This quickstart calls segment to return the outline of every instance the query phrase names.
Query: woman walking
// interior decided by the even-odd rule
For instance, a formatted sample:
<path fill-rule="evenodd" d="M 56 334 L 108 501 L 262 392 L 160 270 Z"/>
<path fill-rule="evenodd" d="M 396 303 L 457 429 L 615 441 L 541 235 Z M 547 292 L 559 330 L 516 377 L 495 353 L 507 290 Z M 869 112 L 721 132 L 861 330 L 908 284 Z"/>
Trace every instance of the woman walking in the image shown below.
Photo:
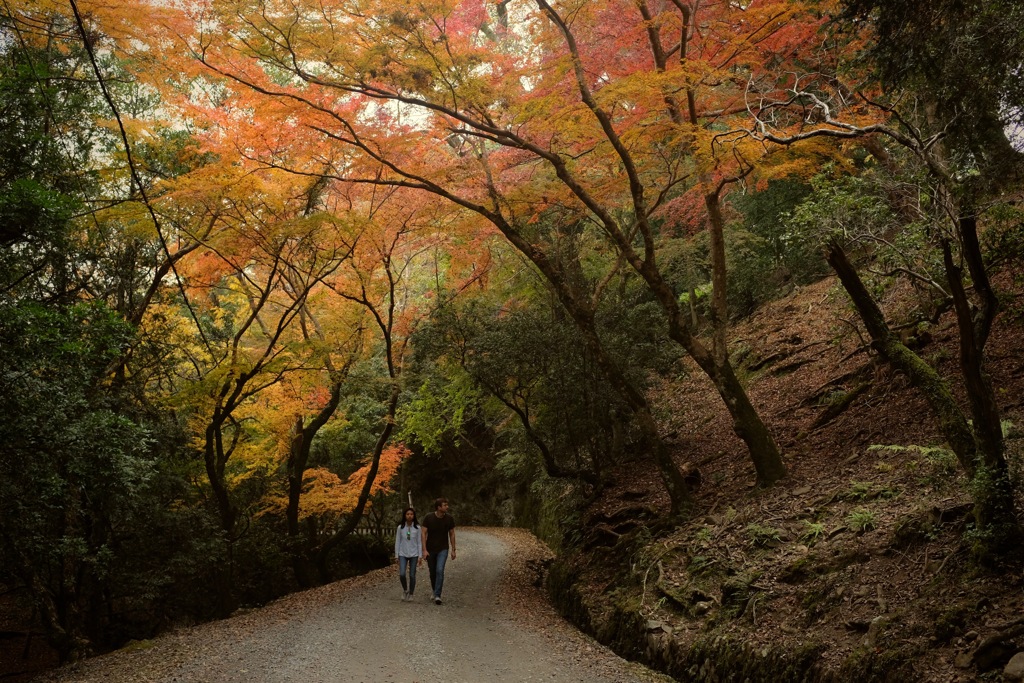
<path fill-rule="evenodd" d="M 409 507 L 404 510 L 402 521 L 397 529 L 395 543 L 395 554 L 399 564 L 399 576 L 403 591 L 403 601 L 412 601 L 414 592 L 416 580 L 416 571 L 421 555 L 421 541 L 420 528 L 416 518 L 415 508 Z M 406 575 L 406 566 L 408 566 L 408 582 Z"/>

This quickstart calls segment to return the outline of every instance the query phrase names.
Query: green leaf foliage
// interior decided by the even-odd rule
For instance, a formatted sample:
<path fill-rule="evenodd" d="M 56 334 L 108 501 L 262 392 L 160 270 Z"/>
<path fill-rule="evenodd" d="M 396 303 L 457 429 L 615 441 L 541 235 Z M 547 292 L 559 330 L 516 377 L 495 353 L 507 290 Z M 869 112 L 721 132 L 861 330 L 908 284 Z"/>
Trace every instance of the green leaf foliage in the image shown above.
<path fill-rule="evenodd" d="M 74 602 L 95 597 L 67 582 L 90 584 L 106 580 L 118 557 L 114 530 L 126 522 L 139 523 L 135 516 L 156 472 L 146 428 L 122 413 L 103 383 L 109 365 L 119 357 L 132 331 L 102 305 L 84 305 L 54 310 L 28 304 L 0 308 L 0 443 L 4 444 L 0 457 L 0 576 L 32 586 L 35 600 L 51 603 L 69 621 L 61 626 L 71 635 L 85 628 L 73 615 L 89 611 Z"/>

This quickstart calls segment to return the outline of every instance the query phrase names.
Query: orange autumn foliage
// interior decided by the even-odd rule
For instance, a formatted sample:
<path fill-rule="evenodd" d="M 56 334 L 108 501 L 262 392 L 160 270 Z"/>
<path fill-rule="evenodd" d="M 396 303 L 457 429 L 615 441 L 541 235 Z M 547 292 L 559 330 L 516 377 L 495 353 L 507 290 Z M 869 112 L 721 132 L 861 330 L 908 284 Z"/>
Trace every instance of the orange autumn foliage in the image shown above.
<path fill-rule="evenodd" d="M 344 297 L 368 302 L 394 272 L 383 273 L 376 263 L 417 219 L 411 243 L 449 248 L 446 285 L 487 281 L 486 237 L 499 231 L 546 276 L 575 321 L 586 327 L 609 284 L 629 269 L 643 280 L 664 310 L 669 333 L 714 381 L 752 453 L 764 484 L 784 475 L 780 452 L 728 363 L 724 196 L 739 183 L 809 173 L 837 149 L 811 142 L 801 153 L 773 148 L 751 132 L 752 119 L 765 109 L 778 112 L 779 125 L 797 124 L 797 113 L 777 106 L 792 85 L 793 76 L 832 58 L 814 39 L 833 2 L 782 0 L 685 2 L 681 0 L 538 0 L 511 4 L 504 19 L 484 0 L 367 1 L 358 3 L 293 0 L 207 0 L 162 6 L 159 21 L 140 26 L 134 40 L 153 46 L 135 56 L 152 60 L 151 81 L 200 129 L 204 142 L 254 177 L 286 175 L 326 182 L 333 209 L 359 216 L 349 226 L 366 247 L 355 252 L 343 284 L 325 283 Z M 657 255 L 665 228 L 691 233 L 706 226 L 710 236 L 713 331 L 709 340 L 681 311 L 678 296 L 659 267 Z M 585 234 L 597 253 L 582 291 L 571 291 L 560 256 L 563 240 L 573 229 Z M 407 340 L 426 295 L 387 319 L 386 332 Z M 377 193 L 402 198 L 381 219 Z M 621 386 L 619 391 L 644 412 L 640 395 Z M 256 225 L 270 209 L 246 213 Z M 665 460 L 665 476 L 672 480 L 674 465 Z M 364 234 L 361 220 L 378 228 Z M 416 203 L 423 211 L 402 211 Z"/>
<path fill-rule="evenodd" d="M 311 517 L 326 519 L 334 519 L 349 513 L 355 509 L 360 492 L 365 483 L 370 465 L 366 464 L 344 480 L 332 472 L 322 467 L 310 468 L 305 472 L 300 509 L 300 519 Z M 379 469 L 370 493 L 371 500 L 366 503 L 371 507 L 374 494 L 386 494 L 392 492 L 391 484 L 402 463 L 412 452 L 403 444 L 392 444 L 385 448 L 381 455 Z M 288 502 L 287 496 L 278 494 L 266 497 L 259 514 L 283 514 Z"/>

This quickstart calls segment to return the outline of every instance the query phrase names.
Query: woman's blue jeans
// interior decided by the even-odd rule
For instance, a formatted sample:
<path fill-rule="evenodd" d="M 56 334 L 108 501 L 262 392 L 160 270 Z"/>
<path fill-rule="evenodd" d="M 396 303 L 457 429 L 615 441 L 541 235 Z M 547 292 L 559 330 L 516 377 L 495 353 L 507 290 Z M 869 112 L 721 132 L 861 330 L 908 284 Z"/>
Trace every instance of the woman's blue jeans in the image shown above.
<path fill-rule="evenodd" d="M 441 597 L 444 579 L 444 570 L 449 551 L 448 548 L 429 554 L 427 560 L 431 584 L 433 592 L 433 596 L 437 598 Z"/>
<path fill-rule="evenodd" d="M 399 565 L 400 581 L 404 590 L 406 590 L 411 594 L 415 591 L 417 562 L 418 558 L 414 557 L 409 557 L 399 556 Z M 407 566 L 408 564 L 408 575 L 409 573 L 408 584 L 406 578 Z"/>

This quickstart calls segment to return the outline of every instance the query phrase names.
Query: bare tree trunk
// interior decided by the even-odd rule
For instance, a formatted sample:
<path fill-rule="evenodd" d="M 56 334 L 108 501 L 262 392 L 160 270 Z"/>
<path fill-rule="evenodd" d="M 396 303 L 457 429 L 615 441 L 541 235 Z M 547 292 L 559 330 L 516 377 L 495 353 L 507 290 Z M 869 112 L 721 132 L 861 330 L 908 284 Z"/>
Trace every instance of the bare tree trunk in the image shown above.
<path fill-rule="evenodd" d="M 706 170 L 697 173 L 704 190 L 711 228 L 713 293 L 713 309 L 716 315 L 713 351 L 715 362 L 700 358 L 702 350 L 680 309 L 676 294 L 667 284 L 656 263 L 654 232 L 648 218 L 650 208 L 644 196 L 644 183 L 627 146 L 616 131 L 610 115 L 599 106 L 589 87 L 575 38 L 569 26 L 546 0 L 535 1 L 563 34 L 574 63 L 577 85 L 582 100 L 598 120 L 606 137 L 618 154 L 629 181 L 636 229 L 643 239 L 643 258 L 639 255 L 616 220 L 572 178 L 561 161 L 549 157 L 560 177 L 588 206 L 600 220 L 623 257 L 645 281 L 658 300 L 669 319 L 670 337 L 679 342 L 711 378 L 732 415 L 734 430 L 750 449 L 760 484 L 768 485 L 785 475 L 786 470 L 773 437 L 754 408 L 729 364 L 726 343 L 727 326 L 725 257 L 722 219 L 719 194 L 726 181 L 715 184 Z M 683 16 L 679 53 L 680 63 L 685 66 L 692 11 L 689 6 L 675 0 Z M 648 34 L 656 69 L 664 73 L 668 53 L 663 49 L 657 28 L 651 23 Z M 699 123 L 695 90 L 691 87 L 686 89 L 688 121 L 695 131 Z M 679 126 L 684 123 L 684 114 L 674 94 L 666 93 L 665 102 L 672 120 Z M 646 22 L 653 16 L 644 1 L 637 5 Z M 684 479 L 676 467 L 675 477 Z"/>
<path fill-rule="evenodd" d="M 315 572 L 308 558 L 308 547 L 300 533 L 300 507 L 303 479 L 311 444 L 306 439 L 302 416 L 298 415 L 292 429 L 292 435 L 286 467 L 288 480 L 288 501 L 285 514 L 286 522 L 288 551 L 291 557 L 293 569 L 297 583 L 304 588 L 316 585 Z"/>
<path fill-rule="evenodd" d="M 231 499 L 224 477 L 226 458 L 224 454 L 223 436 L 223 428 L 224 420 L 218 408 L 206 429 L 204 453 L 205 467 L 217 507 L 222 529 L 229 537 L 233 535 L 237 518 L 237 511 Z"/>
<path fill-rule="evenodd" d="M 769 486 L 788 474 L 774 437 L 752 403 L 729 360 L 728 341 L 727 267 L 724 237 L 725 227 L 721 203 L 721 193 L 726 184 L 742 177 L 747 172 L 741 172 L 738 177 L 717 183 L 705 169 L 697 174 L 704 193 L 704 201 L 708 217 L 712 286 L 711 299 L 712 347 L 710 351 L 696 339 L 695 297 L 691 289 L 690 309 L 693 325 L 689 326 L 680 311 L 677 299 L 653 264 L 648 265 L 647 280 L 669 318 L 669 336 L 679 343 L 711 380 L 730 413 L 733 431 L 747 446 L 760 485 Z M 696 131 L 700 125 L 700 115 L 697 108 L 697 92 L 691 87 L 686 89 L 686 112 L 675 95 L 665 92 L 665 102 L 671 119 L 679 126 L 686 122 Z M 688 59 L 687 46 L 691 34 L 694 6 L 673 0 L 682 17 L 679 48 L 679 63 L 685 68 Z M 666 72 L 669 54 L 662 44 L 660 34 L 653 24 L 648 29 L 648 37 L 657 71 Z M 646 22 L 653 17 L 647 4 L 641 0 L 637 5 Z"/>
<path fill-rule="evenodd" d="M 983 262 L 977 234 L 977 221 L 975 215 L 960 216 L 958 227 L 962 255 L 967 263 L 975 293 L 980 302 L 973 312 L 966 293 L 960 268 L 955 264 L 949 243 L 943 244 L 944 262 L 956 312 L 960 337 L 960 365 L 967 386 L 976 435 L 985 465 L 1002 470 L 1006 468 L 1000 413 L 990 378 L 985 370 L 984 349 L 998 309 L 998 300 L 992 289 Z"/>
<path fill-rule="evenodd" d="M 726 358 L 725 362 L 708 373 L 727 407 L 733 420 L 732 427 L 734 432 L 746 445 L 755 469 L 758 483 L 763 486 L 768 486 L 783 478 L 788 474 L 776 441 L 758 412 L 750 401 L 745 389 Z"/>
<path fill-rule="evenodd" d="M 288 478 L 288 500 L 286 516 L 289 549 L 297 582 L 304 587 L 316 586 L 316 580 L 308 548 L 301 534 L 300 525 L 300 505 L 304 476 L 310 453 L 312 442 L 316 434 L 327 422 L 334 413 L 341 399 L 341 382 L 336 379 L 332 383 L 330 397 L 327 403 L 311 421 L 309 425 L 304 426 L 302 416 L 297 416 L 286 465 Z"/>

